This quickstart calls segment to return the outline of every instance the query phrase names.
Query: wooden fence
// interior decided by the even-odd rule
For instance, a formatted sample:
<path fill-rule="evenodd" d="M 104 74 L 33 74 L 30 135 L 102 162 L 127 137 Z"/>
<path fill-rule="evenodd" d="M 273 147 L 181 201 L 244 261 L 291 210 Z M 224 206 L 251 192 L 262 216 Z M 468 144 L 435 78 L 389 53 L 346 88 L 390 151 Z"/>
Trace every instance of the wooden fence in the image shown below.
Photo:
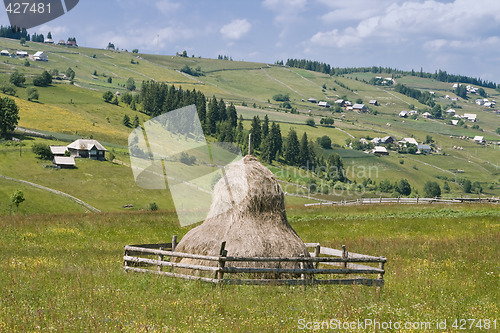
<path fill-rule="evenodd" d="M 352 205 L 375 204 L 418 204 L 441 203 L 499 203 L 500 199 L 495 197 L 487 198 L 486 197 L 482 198 L 418 198 L 420 197 L 412 198 L 401 197 L 395 198 L 383 198 L 361 198 L 353 200 L 344 200 L 337 202 L 330 201 L 328 202 L 323 201 L 318 203 L 314 203 L 304 204 L 305 207 L 312 206 L 344 205 Z"/>
<path fill-rule="evenodd" d="M 382 287 L 384 283 L 384 266 L 386 262 L 386 257 L 377 257 L 347 252 L 345 246 L 340 250 L 320 246 L 320 243 L 306 243 L 307 247 L 313 249 L 309 257 L 230 257 L 225 247 L 226 243 L 222 241 L 219 256 L 210 256 L 175 252 L 177 239 L 175 235 L 171 243 L 157 244 L 126 245 L 123 259 L 125 271 L 145 272 L 192 280 L 199 280 L 216 284 L 274 285 L 298 285 L 341 284 L 346 285 L 355 284 Z M 243 262 L 265 263 L 274 262 L 288 262 L 299 263 L 299 268 L 240 267 L 234 264 Z M 172 258 L 186 258 L 214 262 L 214 265 L 207 266 L 187 264 L 173 261 Z M 339 278 L 338 275 L 365 275 L 349 278 Z M 254 277 L 259 274 L 267 277 L 257 278 L 248 278 L 248 274 Z M 200 276 L 200 272 L 207 273 L 214 277 Z M 183 273 L 175 272 L 176 269 L 181 269 Z M 270 275 L 276 278 L 266 278 Z M 299 278 L 293 278 L 289 276 L 296 276 Z"/>

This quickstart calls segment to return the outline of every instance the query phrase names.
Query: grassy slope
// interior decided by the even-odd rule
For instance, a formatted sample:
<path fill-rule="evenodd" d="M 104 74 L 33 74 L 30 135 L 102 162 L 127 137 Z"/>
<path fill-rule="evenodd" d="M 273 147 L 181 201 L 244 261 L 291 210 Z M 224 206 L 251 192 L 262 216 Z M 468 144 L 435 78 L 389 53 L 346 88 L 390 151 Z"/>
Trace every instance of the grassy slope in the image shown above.
<path fill-rule="evenodd" d="M 39 216 L 7 218 L 0 221 L 0 252 L 3 259 L 0 263 L 0 308 L 0 330 L 12 332 L 55 330 L 67 332 L 106 331 L 143 332 L 154 330 L 174 332 L 231 331 L 287 332 L 297 329 L 299 319 L 310 321 L 352 321 L 368 319 L 395 322 L 448 320 L 448 331 L 456 318 L 498 319 L 500 299 L 498 284 L 500 273 L 498 266 L 500 229 L 498 209 L 494 206 L 433 206 L 396 206 L 323 209 L 289 211 L 290 222 L 302 239 L 338 248 L 344 243 L 350 251 L 374 255 L 385 255 L 388 259 L 385 276 L 386 284 L 379 297 L 374 288 L 359 286 L 319 286 L 306 289 L 290 287 L 227 286 L 222 289 L 205 284 L 149 275 L 123 272 L 121 258 L 124 244 L 168 242 L 173 234 L 184 235 L 188 229 L 178 227 L 172 214 L 161 213 Z"/>
<path fill-rule="evenodd" d="M 499 124 L 497 116 L 476 106 L 472 100 L 459 102 L 458 113 L 477 112 L 484 132 L 447 125 L 442 121 L 420 120 L 402 120 L 396 115 L 411 104 L 421 109 L 425 107 L 412 99 L 387 89 L 364 84 L 361 80 L 368 80 L 376 74 L 364 73 L 341 77 L 330 77 L 325 74 L 264 64 L 207 59 L 137 54 L 85 48 L 72 49 L 29 42 L 28 52 L 33 53 L 38 50 L 44 50 L 51 60 L 47 63 L 31 62 L 31 67 L 23 67 L 23 60 L 1 57 L 0 73 L 11 73 L 15 68 L 27 74 L 29 86 L 32 76 L 47 70 L 58 69 L 61 73 L 71 66 L 76 72 L 75 87 L 63 81 L 56 81 L 52 87 L 40 88 L 40 102 L 36 103 L 26 102 L 26 88 L 18 88 L 16 101 L 21 109 L 21 126 L 67 135 L 67 139 L 92 136 L 121 151 L 120 147 L 125 145 L 130 130 L 121 124 L 124 113 L 132 117 L 138 115 L 142 123 L 148 118 L 139 112 L 133 111 L 122 103 L 118 106 L 104 103 L 101 97 L 104 90 L 123 91 L 123 85 L 129 77 L 133 77 L 139 85 L 142 80 L 154 79 L 180 85 L 185 89 L 199 89 L 209 96 L 215 95 L 238 104 L 244 101 L 250 105 L 256 103 L 257 108 L 238 106 L 238 110 L 247 120 L 257 114 L 262 118 L 266 113 L 272 121 L 279 121 L 284 135 L 293 127 L 300 135 L 306 131 L 312 140 L 324 135 L 330 136 L 334 144 L 343 145 L 351 135 L 357 138 L 393 135 L 399 138 L 413 136 L 422 142 L 429 133 L 443 151 L 452 156 L 399 156 L 394 153 L 387 157 L 379 158 L 367 156 L 353 158 L 346 152 L 342 151 L 346 165 L 360 167 L 378 166 L 378 180 L 387 178 L 393 181 L 406 177 L 414 187 L 421 192 L 425 180 L 435 180 L 435 175 L 453 177 L 453 175 L 422 163 L 429 163 L 446 170 L 459 169 L 466 171 L 461 176 L 481 182 L 487 195 L 500 194 L 499 173 L 500 153 L 493 147 L 482 147 L 467 141 L 448 137 L 464 135 L 483 135 L 488 139 L 499 139 L 493 132 Z M 347 112 L 342 119 L 340 114 L 335 114 L 302 100 L 311 97 L 331 102 L 345 95 L 353 101 L 360 97 L 365 103 L 371 99 L 377 99 L 381 106 L 371 107 L 380 113 L 376 116 Z M 451 94 L 451 84 L 413 77 L 404 77 L 397 80 L 411 86 L 435 91 L 443 106 L 447 103 L 441 96 Z M 292 105 L 301 113 L 293 114 L 276 111 L 280 104 L 271 99 L 275 93 L 289 93 Z M 330 116 L 335 118 L 335 128 L 305 126 L 304 121 L 312 115 L 318 124 L 321 117 Z M 195 78 L 178 72 L 186 64 L 194 68 L 199 66 L 207 75 Z M 0 39 L 0 46 L 12 51 L 21 48 L 17 40 Z M 115 210 L 119 200 L 98 200 L 102 203 L 108 202 Z M 30 180 L 36 179 L 37 175 L 28 171 L 23 175 Z M 360 181 L 365 176 L 355 173 L 349 178 Z M 452 186 L 452 195 L 461 195 L 460 188 Z M 498 91 L 485 89 L 494 98 L 498 97 Z M 0 75 L 0 82 L 7 82 L 8 75 Z M 464 146 L 464 151 L 455 150 L 454 146 Z M 67 187 L 62 189 L 72 193 L 74 188 Z M 110 75 L 114 81 L 110 84 L 106 81 Z M 352 90 L 340 87 L 339 82 Z M 399 164 L 401 159 L 405 159 L 405 164 Z M 140 64 L 131 64 L 132 59 Z M 493 191 L 487 188 L 493 184 Z M 143 202 L 151 201 L 144 197 Z M 55 182 L 49 178 L 47 182 Z"/>

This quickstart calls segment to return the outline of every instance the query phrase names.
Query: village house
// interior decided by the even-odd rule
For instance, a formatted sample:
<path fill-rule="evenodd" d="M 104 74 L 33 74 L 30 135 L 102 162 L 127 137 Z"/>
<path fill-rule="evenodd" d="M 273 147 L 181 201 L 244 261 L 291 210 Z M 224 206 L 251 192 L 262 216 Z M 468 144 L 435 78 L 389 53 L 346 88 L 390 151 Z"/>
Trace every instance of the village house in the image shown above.
<path fill-rule="evenodd" d="M 477 116 L 478 115 L 474 114 L 465 113 L 462 118 L 467 120 L 471 122 L 476 122 L 478 121 Z"/>
<path fill-rule="evenodd" d="M 412 138 L 404 138 L 398 142 L 402 145 L 409 144 L 411 144 L 418 145 L 418 141 L 417 143 L 416 139 Z"/>
<path fill-rule="evenodd" d="M 88 139 L 79 139 L 67 146 L 68 151 L 70 152 L 70 156 L 80 158 L 88 158 L 96 160 L 105 160 L 105 152 L 108 150 L 103 146 L 96 140 Z"/>
<path fill-rule="evenodd" d="M 16 55 L 19 57 L 23 58 L 28 56 L 28 52 L 24 51 L 16 51 Z"/>
<path fill-rule="evenodd" d="M 428 112 L 426 112 L 422 114 L 422 117 L 427 119 L 431 119 L 432 118 L 432 114 Z"/>
<path fill-rule="evenodd" d="M 329 102 L 321 101 L 318 103 L 318 106 L 328 108 L 331 106 L 327 103 Z"/>
<path fill-rule="evenodd" d="M 370 99 L 369 104 L 376 106 L 378 106 L 378 101 L 376 100 L 371 100 Z"/>
<path fill-rule="evenodd" d="M 432 148 L 429 145 L 425 144 L 421 144 L 423 145 L 417 145 L 417 153 L 420 154 L 427 154 L 431 153 Z"/>
<path fill-rule="evenodd" d="M 399 114 L 399 117 L 406 118 L 408 117 L 408 111 L 403 110 L 403 112 L 402 110 Z"/>
<path fill-rule="evenodd" d="M 53 163 L 53 164 L 59 168 L 73 168 L 76 166 L 75 162 L 74 157 L 60 156 L 54 156 Z"/>
<path fill-rule="evenodd" d="M 45 39 L 44 42 L 46 44 L 54 44 L 54 40 L 49 38 L 47 39 Z"/>
<path fill-rule="evenodd" d="M 486 142 L 483 136 L 475 136 L 473 139 L 474 142 L 480 144 L 484 144 Z"/>
<path fill-rule="evenodd" d="M 317 103 L 317 99 L 310 97 L 312 98 L 310 98 L 306 101 L 313 103 Z"/>
<path fill-rule="evenodd" d="M 389 155 L 389 153 L 385 147 L 379 146 L 375 146 L 371 152 L 376 155 Z"/>
<path fill-rule="evenodd" d="M 359 112 L 366 112 L 367 110 L 366 106 L 364 105 L 366 104 L 361 104 L 357 103 L 352 106 L 354 111 Z"/>
<path fill-rule="evenodd" d="M 1 56 L 9 56 L 10 54 L 8 50 L 1 50 L 0 53 Z"/>
<path fill-rule="evenodd" d="M 43 61 L 47 62 L 48 60 L 48 58 L 46 54 L 42 51 L 38 51 L 33 55 L 33 59 L 36 61 Z"/>

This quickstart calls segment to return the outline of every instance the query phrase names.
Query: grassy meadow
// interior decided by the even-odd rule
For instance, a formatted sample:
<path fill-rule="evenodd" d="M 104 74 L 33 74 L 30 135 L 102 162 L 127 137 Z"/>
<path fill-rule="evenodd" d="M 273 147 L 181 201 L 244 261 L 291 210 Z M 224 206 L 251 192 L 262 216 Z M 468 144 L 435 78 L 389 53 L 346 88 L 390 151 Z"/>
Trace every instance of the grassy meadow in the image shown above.
<path fill-rule="evenodd" d="M 500 319 L 500 269 L 498 261 L 500 254 L 500 210 L 494 205 L 465 205 L 390 206 L 365 206 L 354 209 L 345 207 L 313 209 L 291 208 L 288 213 L 291 224 L 304 241 L 339 248 L 344 243 L 351 252 L 387 256 L 385 285 L 379 295 L 374 287 L 354 286 L 320 286 L 303 289 L 298 287 L 246 286 L 215 287 L 207 284 L 137 273 L 122 272 L 123 245 L 168 242 L 173 234 L 183 235 L 190 229 L 179 227 L 174 214 L 168 212 L 40 215 L 5 217 L 0 220 L 0 254 L 3 259 L 0 263 L 0 332 L 33 332 L 44 331 L 77 332 L 287 332 L 297 330 L 301 319 L 306 322 L 338 320 L 343 322 L 370 319 L 382 322 L 435 322 L 446 319 L 449 326 L 444 331 L 453 331 L 451 324 L 454 319 Z"/>

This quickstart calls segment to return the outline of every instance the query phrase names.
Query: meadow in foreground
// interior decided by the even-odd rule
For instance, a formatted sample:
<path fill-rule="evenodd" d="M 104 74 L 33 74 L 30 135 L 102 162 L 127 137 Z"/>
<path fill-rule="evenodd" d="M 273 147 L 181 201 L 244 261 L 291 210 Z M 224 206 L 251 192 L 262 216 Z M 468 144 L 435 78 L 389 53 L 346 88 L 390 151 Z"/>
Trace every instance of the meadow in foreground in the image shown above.
<path fill-rule="evenodd" d="M 173 234 L 183 235 L 190 229 L 177 226 L 176 215 L 167 212 L 60 215 L 3 216 L 0 222 L 0 309 L 0 332 L 54 331 L 74 332 L 286 332 L 304 328 L 305 323 L 337 320 L 346 322 L 369 319 L 381 322 L 432 322 L 447 320 L 447 328 L 440 331 L 455 331 L 451 326 L 455 319 L 481 319 L 500 320 L 500 211 L 497 205 L 433 205 L 429 206 L 372 206 L 311 209 L 297 208 L 288 210 L 289 221 L 303 240 L 337 248 L 344 244 L 353 252 L 387 256 L 385 286 L 379 294 L 375 288 L 360 286 L 326 286 L 308 287 L 305 291 L 300 287 L 238 286 L 216 287 L 206 284 L 144 274 L 122 272 L 123 245 L 168 242 Z"/>

